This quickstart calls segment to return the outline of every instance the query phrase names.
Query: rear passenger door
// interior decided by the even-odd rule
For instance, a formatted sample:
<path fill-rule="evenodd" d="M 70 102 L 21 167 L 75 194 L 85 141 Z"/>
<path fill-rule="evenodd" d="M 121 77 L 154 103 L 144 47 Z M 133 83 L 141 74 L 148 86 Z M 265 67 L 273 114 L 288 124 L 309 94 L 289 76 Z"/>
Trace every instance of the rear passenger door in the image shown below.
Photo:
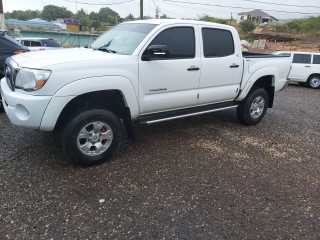
<path fill-rule="evenodd" d="M 240 43 L 234 41 L 236 33 L 231 30 L 204 26 L 201 27 L 202 41 L 201 75 L 199 87 L 199 97 L 198 104 L 207 104 L 232 100 L 237 96 L 242 76 L 243 65 L 241 52 Z"/>
<path fill-rule="evenodd" d="M 300 82 L 306 82 L 311 73 L 311 54 L 297 53 L 295 53 L 293 57 L 292 68 L 291 70 L 288 78 L 291 80 L 297 81 Z"/>

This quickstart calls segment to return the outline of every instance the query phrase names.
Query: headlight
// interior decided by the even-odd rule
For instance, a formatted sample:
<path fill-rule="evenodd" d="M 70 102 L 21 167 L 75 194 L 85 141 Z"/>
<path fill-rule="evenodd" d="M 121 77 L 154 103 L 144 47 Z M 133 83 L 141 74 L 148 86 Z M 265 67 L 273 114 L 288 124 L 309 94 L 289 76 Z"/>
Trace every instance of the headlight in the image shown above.
<path fill-rule="evenodd" d="M 15 86 L 18 88 L 22 88 L 22 89 L 31 91 L 41 89 L 45 84 L 48 79 L 49 79 L 51 72 L 50 70 L 40 70 L 32 69 L 22 68 L 18 73 L 16 77 Z"/>

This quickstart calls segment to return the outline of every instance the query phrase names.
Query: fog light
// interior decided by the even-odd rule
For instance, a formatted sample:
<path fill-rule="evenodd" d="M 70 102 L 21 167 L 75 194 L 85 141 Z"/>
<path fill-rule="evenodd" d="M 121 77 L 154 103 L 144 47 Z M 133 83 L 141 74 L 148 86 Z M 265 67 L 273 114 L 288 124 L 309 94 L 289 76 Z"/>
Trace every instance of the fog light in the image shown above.
<path fill-rule="evenodd" d="M 29 118 L 30 114 L 26 107 L 20 104 L 18 104 L 15 108 L 15 114 L 17 117 L 18 118 L 21 120 L 27 120 Z"/>

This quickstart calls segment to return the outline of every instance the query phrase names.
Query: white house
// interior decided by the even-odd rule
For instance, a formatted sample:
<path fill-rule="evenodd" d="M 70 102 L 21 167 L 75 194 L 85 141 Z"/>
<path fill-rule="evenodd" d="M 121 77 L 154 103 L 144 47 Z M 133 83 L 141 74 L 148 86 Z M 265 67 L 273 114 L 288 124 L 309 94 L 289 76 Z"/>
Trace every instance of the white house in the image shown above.
<path fill-rule="evenodd" d="M 266 13 L 261 10 L 257 9 L 249 12 L 244 12 L 238 13 L 238 17 L 237 22 L 239 23 L 245 20 L 250 20 L 258 24 L 264 24 L 264 25 L 277 23 L 278 21 L 278 19 Z"/>

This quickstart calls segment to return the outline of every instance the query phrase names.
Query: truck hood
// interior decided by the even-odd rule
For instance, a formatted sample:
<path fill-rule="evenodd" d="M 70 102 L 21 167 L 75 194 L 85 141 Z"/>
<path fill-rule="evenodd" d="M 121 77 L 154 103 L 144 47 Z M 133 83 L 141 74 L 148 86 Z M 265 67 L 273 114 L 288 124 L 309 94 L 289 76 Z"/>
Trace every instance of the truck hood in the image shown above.
<path fill-rule="evenodd" d="M 83 48 L 71 48 L 67 49 L 44 51 L 30 52 L 16 55 L 11 58 L 21 67 L 34 68 L 46 68 L 53 65 L 84 61 L 104 59 L 112 60 L 117 59 L 123 55 L 109 53 L 91 49 Z"/>

